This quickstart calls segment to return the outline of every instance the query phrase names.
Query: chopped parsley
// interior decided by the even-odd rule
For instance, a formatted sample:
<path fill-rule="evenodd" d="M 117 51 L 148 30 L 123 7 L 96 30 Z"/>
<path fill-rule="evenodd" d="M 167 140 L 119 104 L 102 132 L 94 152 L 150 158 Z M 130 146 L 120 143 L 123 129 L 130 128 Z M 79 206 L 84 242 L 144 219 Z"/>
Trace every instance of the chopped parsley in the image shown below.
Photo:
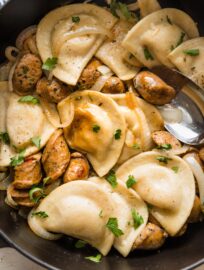
<path fill-rule="evenodd" d="M 145 55 L 146 60 L 154 60 L 154 58 L 147 47 L 144 47 L 143 51 L 144 53 L 144 57 Z"/>
<path fill-rule="evenodd" d="M 115 140 L 119 140 L 121 137 L 121 133 L 122 133 L 121 129 L 117 129 L 115 132 L 114 136 L 115 138 Z"/>
<path fill-rule="evenodd" d="M 108 174 L 105 178 L 110 184 L 113 188 L 116 188 L 117 186 L 117 179 L 115 173 L 115 171 L 114 170 L 110 170 Z"/>
<path fill-rule="evenodd" d="M 30 103 L 34 105 L 39 104 L 40 103 L 39 99 L 30 95 L 26 95 L 28 96 L 24 96 L 19 99 L 18 102 L 23 103 Z"/>
<path fill-rule="evenodd" d="M 177 166 L 175 166 L 171 168 L 175 173 L 178 173 L 179 169 L 179 167 Z"/>
<path fill-rule="evenodd" d="M 134 18 L 137 16 L 134 13 L 129 10 L 127 5 L 126 4 L 121 2 L 117 2 L 117 0 L 112 0 L 110 4 L 110 10 L 113 15 L 118 18 L 120 18 L 119 14 L 121 13 L 124 18 L 128 20 L 132 19 L 130 18 Z"/>
<path fill-rule="evenodd" d="M 114 218 L 109 218 L 108 223 L 107 221 L 106 227 L 117 237 L 118 237 L 124 234 L 122 230 L 118 228 L 118 223 L 117 218 L 112 217 Z"/>
<path fill-rule="evenodd" d="M 47 59 L 42 66 L 42 69 L 49 71 L 51 71 L 55 68 L 56 64 L 57 66 L 58 58 L 54 57 L 50 58 L 51 57 L 47 58 Z"/>
<path fill-rule="evenodd" d="M 7 132 L 0 132 L 0 140 L 1 140 L 6 144 L 10 144 L 10 140 L 9 136 Z"/>
<path fill-rule="evenodd" d="M 164 150 L 168 150 L 172 149 L 172 145 L 170 144 L 160 144 L 162 145 L 158 145 L 157 148 L 158 149 Z"/>
<path fill-rule="evenodd" d="M 133 144 L 132 148 L 136 149 L 136 150 L 140 149 L 140 148 L 139 144 L 135 143 L 136 144 Z"/>
<path fill-rule="evenodd" d="M 97 263 L 101 262 L 102 256 L 100 253 L 95 256 L 90 256 L 84 258 L 93 262 Z"/>
<path fill-rule="evenodd" d="M 11 158 L 10 166 L 14 167 L 19 165 L 23 163 L 24 161 L 24 155 L 26 150 L 25 149 L 21 151 L 20 152 L 18 155 Z"/>
<path fill-rule="evenodd" d="M 31 138 L 31 141 L 33 144 L 34 145 L 38 148 L 42 147 L 41 146 L 41 138 L 39 137 L 35 137 Z"/>
<path fill-rule="evenodd" d="M 136 212 L 135 209 L 133 209 L 131 210 L 133 221 L 134 230 L 135 229 L 137 229 L 140 225 L 144 223 L 143 217 Z"/>
<path fill-rule="evenodd" d="M 43 211 L 38 211 L 40 212 L 33 212 L 31 216 L 32 217 L 37 216 L 41 218 L 47 218 L 48 216 L 48 214 L 47 213 Z"/>
<path fill-rule="evenodd" d="M 175 47 L 179 47 L 178 46 L 183 43 L 185 35 L 187 35 L 183 32 L 182 31 L 179 39 Z"/>
<path fill-rule="evenodd" d="M 45 186 L 50 179 L 49 175 L 47 178 L 46 176 L 43 180 L 43 186 Z"/>
<path fill-rule="evenodd" d="M 82 240 L 78 240 L 75 244 L 75 248 L 79 248 L 78 249 L 85 247 L 87 243 L 86 242 Z"/>
<path fill-rule="evenodd" d="M 190 49 L 188 50 L 184 50 L 183 52 L 188 55 L 193 56 L 198 56 L 200 54 L 200 50 L 198 49 Z"/>
<path fill-rule="evenodd" d="M 30 189 L 29 193 L 29 197 L 32 202 L 37 203 L 38 203 L 40 199 L 44 198 L 46 195 L 44 192 L 43 188 L 39 187 L 35 187 L 37 186 L 33 187 L 34 188 Z"/>
<path fill-rule="evenodd" d="M 100 126 L 96 125 L 95 126 L 94 124 L 92 128 L 93 132 L 98 133 L 100 130 Z"/>
<path fill-rule="evenodd" d="M 168 16 L 169 15 L 166 16 L 167 21 L 170 25 L 174 25 L 173 24 L 171 20 Z"/>
<path fill-rule="evenodd" d="M 72 16 L 72 22 L 77 23 L 81 22 L 80 21 L 80 17 L 78 16 Z"/>
<path fill-rule="evenodd" d="M 172 160 L 172 159 L 165 156 L 158 156 L 156 159 L 160 162 L 166 164 L 168 164 L 168 161 Z"/>
<path fill-rule="evenodd" d="M 137 182 L 134 176 L 133 175 L 129 175 L 128 177 L 128 181 L 127 179 L 126 184 L 127 188 L 130 188 Z"/>

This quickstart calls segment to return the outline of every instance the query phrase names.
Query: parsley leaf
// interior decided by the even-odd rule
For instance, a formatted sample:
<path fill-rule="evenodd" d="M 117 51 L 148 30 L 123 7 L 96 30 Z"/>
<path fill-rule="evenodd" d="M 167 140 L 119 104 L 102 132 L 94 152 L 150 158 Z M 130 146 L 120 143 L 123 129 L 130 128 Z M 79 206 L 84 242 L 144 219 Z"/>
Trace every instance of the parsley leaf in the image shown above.
<path fill-rule="evenodd" d="M 198 56 L 200 54 L 200 50 L 198 49 L 190 49 L 188 50 L 184 50 L 183 52 L 188 55 L 193 56 Z"/>
<path fill-rule="evenodd" d="M 107 221 L 106 227 L 117 237 L 118 237 L 124 234 L 122 230 L 118 228 L 118 223 L 117 218 L 109 218 L 108 223 Z"/>
<path fill-rule="evenodd" d="M 42 147 L 40 146 L 41 144 L 41 138 L 39 137 L 33 137 L 32 139 L 31 137 L 31 142 L 38 148 Z"/>
<path fill-rule="evenodd" d="M 8 133 L 6 132 L 0 132 L 0 140 L 2 140 L 5 144 L 9 144 L 10 143 L 10 139 Z"/>
<path fill-rule="evenodd" d="M 93 125 L 93 129 L 92 127 L 93 132 L 98 133 L 100 130 L 100 126 L 96 125 Z"/>
<path fill-rule="evenodd" d="M 81 22 L 80 21 L 80 17 L 78 16 L 72 16 L 72 22 L 77 23 Z"/>
<path fill-rule="evenodd" d="M 178 46 L 183 43 L 185 35 L 187 35 L 183 32 L 182 31 L 179 39 L 175 47 L 179 47 Z"/>
<path fill-rule="evenodd" d="M 134 229 L 137 229 L 140 225 L 144 223 L 143 217 L 136 212 L 135 209 L 133 209 L 131 210 L 133 221 Z"/>
<path fill-rule="evenodd" d="M 170 144 L 160 144 L 162 145 L 158 145 L 157 148 L 158 149 L 164 150 L 168 150 L 172 149 L 172 145 Z"/>
<path fill-rule="evenodd" d="M 144 47 L 143 51 L 144 53 L 144 57 L 145 55 L 146 60 L 154 60 L 154 58 L 147 47 Z"/>
<path fill-rule="evenodd" d="M 122 133 L 121 129 L 117 129 L 115 132 L 114 136 L 115 138 L 115 140 L 119 140 L 121 137 L 121 133 Z"/>
<path fill-rule="evenodd" d="M 111 12 L 115 17 L 120 18 L 119 14 L 121 13 L 121 14 L 125 19 L 129 20 L 133 18 L 136 18 L 136 16 L 133 12 L 129 11 L 128 7 L 125 3 L 119 2 L 116 1 L 118 0 L 112 0 L 110 4 L 110 10 Z"/>
<path fill-rule="evenodd" d="M 40 103 L 39 99 L 30 95 L 26 95 L 28 96 L 24 96 L 19 99 L 18 102 L 23 103 L 30 103 L 34 105 L 39 104 Z"/>
<path fill-rule="evenodd" d="M 128 181 L 127 179 L 126 184 L 127 188 L 130 188 L 137 182 L 134 176 L 133 175 L 129 175 L 128 177 Z"/>
<path fill-rule="evenodd" d="M 115 171 L 114 170 L 110 170 L 108 174 L 105 178 L 110 184 L 113 188 L 116 188 L 117 186 L 117 179 L 115 173 Z"/>
<path fill-rule="evenodd" d="M 158 156 L 156 159 L 160 162 L 165 163 L 163 164 L 168 164 L 168 161 L 172 160 L 172 159 L 165 156 Z"/>
<path fill-rule="evenodd" d="M 118 5 L 119 8 L 123 16 L 128 20 L 132 17 L 131 12 L 129 10 L 127 5 L 123 3 L 119 2 Z"/>
<path fill-rule="evenodd" d="M 135 145 L 134 143 L 132 147 L 135 149 L 140 149 L 140 148 L 139 144 L 136 143 Z"/>
<path fill-rule="evenodd" d="M 85 247 L 87 243 L 86 242 L 82 240 L 78 240 L 75 244 L 75 248 L 79 248 L 77 249 Z"/>
<path fill-rule="evenodd" d="M 97 263 L 101 262 L 102 256 L 101 254 L 97 254 L 96 256 L 91 256 L 85 257 L 85 259 L 89 260 L 93 262 Z"/>
<path fill-rule="evenodd" d="M 24 161 L 24 155 L 26 150 L 22 150 L 18 155 L 11 158 L 10 166 L 14 167 L 23 163 Z"/>
<path fill-rule="evenodd" d="M 178 173 L 179 169 L 179 167 L 175 166 L 171 168 L 175 173 Z"/>
<path fill-rule="evenodd" d="M 42 188 L 38 187 L 34 186 L 36 187 L 31 188 L 29 192 L 29 197 L 32 202 L 38 203 L 40 199 L 44 198 L 46 195 L 44 192 L 44 190 Z"/>
<path fill-rule="evenodd" d="M 32 217 L 37 216 L 41 218 L 47 218 L 48 216 L 48 214 L 47 213 L 43 211 L 38 211 L 40 212 L 33 212 L 31 216 Z"/>
<path fill-rule="evenodd" d="M 49 175 L 47 178 L 46 176 L 43 180 L 43 186 L 45 186 L 50 179 Z"/>
<path fill-rule="evenodd" d="M 50 71 L 54 69 L 57 64 L 58 60 L 58 58 L 54 57 L 52 58 L 47 58 L 47 59 L 42 66 L 42 69 Z"/>

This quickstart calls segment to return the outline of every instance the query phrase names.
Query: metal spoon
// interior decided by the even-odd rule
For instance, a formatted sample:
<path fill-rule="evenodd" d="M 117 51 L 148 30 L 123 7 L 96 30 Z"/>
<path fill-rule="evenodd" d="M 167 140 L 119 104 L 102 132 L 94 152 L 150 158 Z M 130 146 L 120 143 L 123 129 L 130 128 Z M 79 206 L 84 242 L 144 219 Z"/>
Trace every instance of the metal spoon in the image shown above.
<path fill-rule="evenodd" d="M 192 145 L 196 146 L 204 144 L 204 90 L 202 89 L 192 81 L 176 70 L 173 70 L 163 66 L 159 66 L 150 70 L 161 78 L 168 84 L 175 88 L 177 93 L 176 97 L 170 104 L 158 107 L 163 115 L 165 123 L 165 128 L 180 141 L 186 144 Z M 175 110 L 179 111 L 181 115 L 180 119 L 176 122 L 166 118 L 163 112 L 166 109 Z M 188 91 L 184 91 L 181 89 L 189 89 L 189 95 Z"/>

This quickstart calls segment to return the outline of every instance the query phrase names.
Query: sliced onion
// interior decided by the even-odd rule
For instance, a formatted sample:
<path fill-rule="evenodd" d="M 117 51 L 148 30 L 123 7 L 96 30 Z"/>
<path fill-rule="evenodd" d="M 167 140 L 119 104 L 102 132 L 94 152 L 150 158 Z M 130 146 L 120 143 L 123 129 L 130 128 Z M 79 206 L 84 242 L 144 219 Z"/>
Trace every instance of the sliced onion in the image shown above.
<path fill-rule="evenodd" d="M 36 54 L 38 54 L 38 50 L 36 44 L 35 37 L 30 37 L 26 40 L 26 44 L 31 53 Z"/>
<path fill-rule="evenodd" d="M 19 53 L 19 49 L 15 48 L 17 47 L 11 46 L 7 46 L 9 47 L 6 47 L 5 51 L 5 55 L 7 59 L 11 62 L 15 62 Z M 17 56 L 13 56 L 12 53 L 14 50 L 17 54 Z"/>
<path fill-rule="evenodd" d="M 112 72 L 109 67 L 106 66 L 106 65 L 102 65 L 98 67 L 97 66 L 97 70 L 103 75 L 104 75 L 108 74 Z"/>
<path fill-rule="evenodd" d="M 6 63 L 2 63 L 4 64 L 0 65 L 0 81 L 7 81 L 9 77 L 10 70 L 12 66 L 12 62 L 8 62 Z"/>
<path fill-rule="evenodd" d="M 161 114 L 164 119 L 165 122 L 170 123 L 180 123 L 182 121 L 183 117 L 182 111 L 180 109 L 172 107 L 171 105 L 165 105 L 161 107 L 158 107 L 159 110 Z"/>
<path fill-rule="evenodd" d="M 3 191 L 7 190 L 7 189 L 11 183 L 12 181 L 12 180 L 10 176 L 10 173 L 9 175 L 6 173 L 0 173 L 0 190 Z"/>
<path fill-rule="evenodd" d="M 60 178 L 59 180 L 56 181 L 48 185 L 44 188 L 46 194 L 49 194 L 50 193 L 58 187 L 60 186 L 61 182 Z"/>
<path fill-rule="evenodd" d="M 17 60 L 11 68 L 9 74 L 8 83 L 9 91 L 12 92 L 13 92 L 14 88 L 13 90 L 13 77 L 15 69 L 19 61 L 18 58 Z"/>
<path fill-rule="evenodd" d="M 22 49 L 23 47 L 23 45 L 24 41 L 32 35 L 36 33 L 37 29 L 37 26 L 35 25 L 31 25 L 33 26 L 30 26 L 24 29 L 18 36 L 16 40 L 16 46 L 18 49 Z"/>
<path fill-rule="evenodd" d="M 96 91 L 100 92 L 103 88 L 106 82 L 112 75 L 112 73 L 111 73 L 104 75 L 100 76 L 90 90 Z"/>
<path fill-rule="evenodd" d="M 189 145 L 185 145 L 181 147 L 176 149 L 171 149 L 167 151 L 166 150 L 154 149 L 154 151 L 159 153 L 161 155 L 165 153 L 167 153 L 171 155 L 177 155 L 179 156 L 185 154 L 193 149 L 191 148 L 193 147 L 187 146 Z"/>
<path fill-rule="evenodd" d="M 11 190 L 12 192 L 13 188 L 12 184 L 10 184 L 7 189 L 7 196 L 5 200 L 6 203 L 11 207 L 16 209 L 18 206 L 18 205 L 13 199 L 11 195 Z"/>
<path fill-rule="evenodd" d="M 59 128 L 65 128 L 69 126 L 72 122 L 74 118 L 74 106 L 72 102 L 70 103 L 69 110 L 67 110 L 68 106 L 66 109 L 66 120 L 61 123 L 59 115 L 57 109 L 56 105 L 54 103 L 50 103 L 45 100 L 44 98 L 40 98 L 40 102 L 42 106 L 44 112 L 48 120 L 54 127 Z"/>
<path fill-rule="evenodd" d="M 42 227 L 38 221 L 38 218 L 34 216 L 32 216 L 32 213 L 35 212 L 36 209 L 35 208 L 31 210 L 28 216 L 28 223 L 33 232 L 40 237 L 45 239 L 48 240 L 57 240 L 62 237 L 62 234 L 56 234 L 49 232 Z"/>
<path fill-rule="evenodd" d="M 138 2 L 137 1 L 134 3 L 128 4 L 127 7 L 128 5 L 128 10 L 132 11 L 136 11 L 140 9 L 139 6 Z"/>
<path fill-rule="evenodd" d="M 194 154 L 188 154 L 183 157 L 183 158 L 188 164 L 190 167 L 197 181 L 199 192 L 200 199 L 201 205 L 201 209 L 204 214 L 204 174 L 203 170 L 201 166 L 194 156 L 192 155 Z"/>

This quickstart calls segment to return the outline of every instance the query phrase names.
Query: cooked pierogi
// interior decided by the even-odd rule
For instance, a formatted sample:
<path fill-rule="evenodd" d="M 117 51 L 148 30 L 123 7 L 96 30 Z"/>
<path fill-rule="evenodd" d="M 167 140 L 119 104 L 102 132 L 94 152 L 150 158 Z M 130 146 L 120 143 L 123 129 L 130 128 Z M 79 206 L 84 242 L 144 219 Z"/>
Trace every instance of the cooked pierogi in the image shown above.
<path fill-rule="evenodd" d="M 58 108 L 62 123 L 66 121 L 69 117 L 68 113 L 69 109 L 69 106 L 74 105 L 74 118 L 70 126 L 64 129 L 65 137 L 70 147 L 87 154 L 87 156 L 93 167 L 99 176 L 104 176 L 116 163 L 121 153 L 125 138 L 126 128 L 125 120 L 116 103 L 109 97 L 99 92 L 85 90 L 87 91 L 76 92 L 71 95 L 58 104 Z"/>
<path fill-rule="evenodd" d="M 127 189 L 123 182 L 117 181 L 117 186 L 113 189 L 109 183 L 103 178 L 94 177 L 89 179 L 91 181 L 97 184 L 101 188 L 105 190 L 111 197 L 114 202 L 114 207 L 115 217 L 117 218 L 119 227 L 123 232 L 124 234 L 114 240 L 114 246 L 123 256 L 127 256 L 131 250 L 134 242 L 146 225 L 148 218 L 148 210 L 146 205 L 136 192 L 131 189 Z M 132 211 L 136 211 L 136 213 L 142 217 L 142 224 L 138 228 L 134 228 L 132 213 Z"/>
<path fill-rule="evenodd" d="M 11 158 L 17 155 L 18 151 L 26 148 L 25 152 L 25 156 L 31 155 L 31 154 L 39 151 L 39 148 L 42 148 L 46 143 L 56 128 L 52 126 L 44 115 L 40 104 L 33 105 L 33 104 L 19 102 L 20 96 L 17 95 L 8 91 L 8 86 L 7 82 L 0 82 L 0 89 L 1 93 L 0 98 L 0 114 L 1 118 L 0 123 L 0 132 L 7 132 L 10 140 L 10 144 L 7 144 L 1 140 L 0 145 L 0 167 L 4 167 L 10 165 Z M 39 136 L 40 140 L 40 147 L 33 146 L 31 139 Z"/>
<path fill-rule="evenodd" d="M 195 181 L 191 170 L 185 161 L 179 157 L 175 156 L 159 156 L 157 152 L 149 152 L 143 153 L 129 160 L 119 167 L 116 173 L 117 178 L 125 182 L 128 178 L 129 174 L 134 176 L 137 180 L 137 183 L 133 187 L 138 193 L 142 199 L 151 205 L 150 212 L 158 221 L 167 232 L 172 236 L 177 234 L 187 220 L 193 206 L 195 195 Z M 176 174 L 174 170 L 175 166 L 178 170 Z"/>
<path fill-rule="evenodd" d="M 29 220 L 28 220 L 30 228 L 38 235 L 46 239 L 47 232 L 61 233 L 81 239 L 85 241 L 100 251 L 104 256 L 108 253 L 114 241 L 114 236 L 110 230 L 105 226 L 111 216 L 114 216 L 114 203 L 111 199 L 109 194 L 102 189 L 97 184 L 87 181 L 79 180 L 62 185 L 56 189 L 42 201 L 35 211 L 38 212 L 42 211 L 47 213 L 48 217 L 43 219 L 32 215 L 32 211 L 30 214 Z M 103 211 L 103 216 L 99 215 L 102 209 Z"/>
<path fill-rule="evenodd" d="M 171 8 L 167 8 L 156 11 L 145 17 L 132 28 L 128 33 L 123 42 L 123 46 L 130 52 L 145 66 L 150 68 L 157 65 L 161 63 L 171 67 L 172 65 L 167 58 L 168 54 L 176 47 L 184 41 L 185 39 L 198 37 L 199 35 L 197 27 L 194 21 L 187 14 L 180 10 Z"/>
<path fill-rule="evenodd" d="M 55 57 L 59 58 L 57 64 L 54 70 L 52 71 L 54 76 L 64 82 L 71 85 L 76 85 L 82 71 L 102 43 L 106 36 L 110 34 L 109 30 L 113 27 L 117 20 L 110 12 L 96 5 L 84 4 L 73 4 L 56 9 L 47 14 L 41 21 L 38 26 L 36 38 L 37 40 L 37 46 L 41 57 L 44 63 L 49 58 Z"/>
<path fill-rule="evenodd" d="M 204 65 L 203 61 L 204 53 L 204 37 L 200 37 L 198 38 L 192 39 L 187 41 L 183 43 L 170 53 L 168 57 L 173 64 L 173 65 L 177 67 L 179 71 L 180 71 L 192 80 L 202 88 L 204 89 L 204 79 L 203 81 L 204 74 L 203 69 L 204 71 Z"/>
<path fill-rule="evenodd" d="M 129 63 L 128 63 L 124 57 L 125 53 L 125 49 L 122 47 L 121 43 L 127 33 L 132 27 L 135 24 L 124 20 L 120 20 L 114 27 L 112 30 L 112 40 L 108 40 L 103 43 L 100 47 L 96 54 L 97 59 L 98 58 L 104 63 L 122 80 L 129 80 L 133 78 L 137 73 L 139 69 L 133 66 Z"/>

